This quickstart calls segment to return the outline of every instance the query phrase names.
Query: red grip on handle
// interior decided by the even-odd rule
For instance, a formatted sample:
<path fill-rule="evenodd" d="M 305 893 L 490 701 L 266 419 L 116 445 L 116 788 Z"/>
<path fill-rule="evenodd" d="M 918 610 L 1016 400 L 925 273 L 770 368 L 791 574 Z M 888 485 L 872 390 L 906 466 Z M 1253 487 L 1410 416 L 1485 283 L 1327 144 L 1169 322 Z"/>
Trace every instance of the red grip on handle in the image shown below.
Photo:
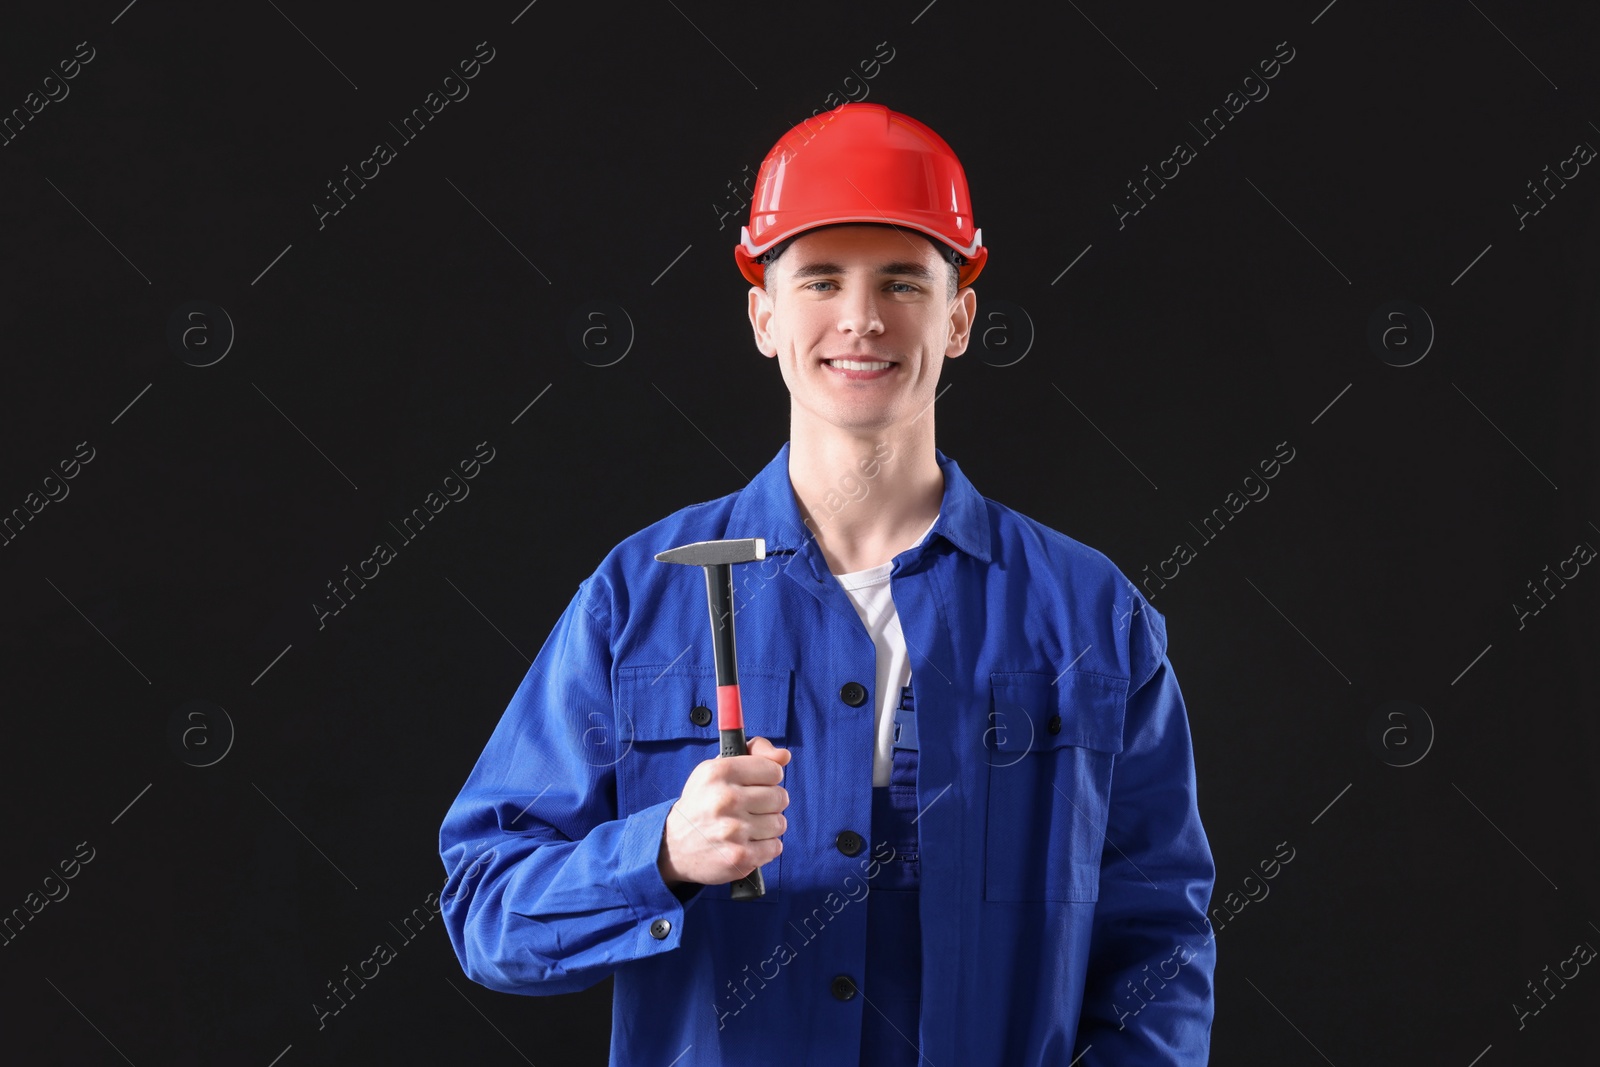
<path fill-rule="evenodd" d="M 743 729 L 742 709 L 738 684 L 717 686 L 718 722 L 719 730 Z"/>

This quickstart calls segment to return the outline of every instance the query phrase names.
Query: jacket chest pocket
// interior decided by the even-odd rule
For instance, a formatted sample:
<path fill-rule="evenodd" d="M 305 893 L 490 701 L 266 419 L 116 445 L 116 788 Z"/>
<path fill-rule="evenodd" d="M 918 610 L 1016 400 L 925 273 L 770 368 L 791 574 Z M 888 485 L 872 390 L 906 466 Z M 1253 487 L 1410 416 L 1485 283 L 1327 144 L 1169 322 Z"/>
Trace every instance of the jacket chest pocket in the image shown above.
<path fill-rule="evenodd" d="M 1114 760 L 1122 749 L 1126 680 L 1069 671 L 1056 680 L 1045 674 L 997 673 L 991 675 L 992 700 L 986 742 L 989 771 L 985 857 L 985 899 L 993 901 L 1029 901 L 1050 900 L 1090 902 L 1097 900 Z"/>
<path fill-rule="evenodd" d="M 713 666 L 678 665 L 621 666 L 617 671 L 616 770 L 618 817 L 623 817 L 681 795 L 690 774 L 702 761 L 719 757 L 720 736 L 716 714 L 717 690 Z M 741 663 L 738 674 L 746 738 L 765 737 L 782 748 L 789 729 L 792 702 L 791 669 Z M 757 900 L 775 900 L 780 894 L 783 853 L 761 868 L 766 893 Z M 711 899 L 730 899 L 730 886 L 706 886 L 701 897 Z"/>

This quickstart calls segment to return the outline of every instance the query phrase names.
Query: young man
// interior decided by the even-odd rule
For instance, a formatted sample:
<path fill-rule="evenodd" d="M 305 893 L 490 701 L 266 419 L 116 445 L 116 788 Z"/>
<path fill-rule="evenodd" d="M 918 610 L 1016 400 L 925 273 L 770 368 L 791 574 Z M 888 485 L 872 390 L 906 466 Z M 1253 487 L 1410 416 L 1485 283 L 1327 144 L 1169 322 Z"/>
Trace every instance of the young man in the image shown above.
<path fill-rule="evenodd" d="M 1164 620 L 1104 555 L 981 495 L 934 442 L 934 398 L 943 361 L 965 352 L 977 307 L 972 284 L 986 259 L 958 159 L 931 128 L 877 104 L 851 103 L 789 131 L 766 157 L 736 260 L 751 285 L 747 306 L 757 348 L 777 361 L 791 397 L 790 440 L 744 489 L 675 513 L 622 541 L 581 585 L 524 679 L 442 826 L 443 916 L 466 975 L 492 989 L 536 995 L 578 991 L 614 974 L 612 1065 L 1083 1065 L 1203 1065 L 1208 1059 L 1215 949 L 1205 917 L 1216 872 L 1200 818 L 1186 710 L 1167 654 Z M 701 569 L 656 562 L 653 554 L 694 541 L 763 537 L 767 558 L 735 567 L 737 662 L 751 753 L 717 760 L 716 688 Z M 728 884 L 760 868 L 766 894 L 736 900 Z"/>

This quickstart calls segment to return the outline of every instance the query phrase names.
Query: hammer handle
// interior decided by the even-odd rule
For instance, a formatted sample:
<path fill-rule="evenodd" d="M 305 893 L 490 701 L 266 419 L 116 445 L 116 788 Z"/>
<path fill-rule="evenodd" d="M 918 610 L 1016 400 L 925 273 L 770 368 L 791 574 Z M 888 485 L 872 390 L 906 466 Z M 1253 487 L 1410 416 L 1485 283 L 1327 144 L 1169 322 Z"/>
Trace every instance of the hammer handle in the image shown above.
<path fill-rule="evenodd" d="M 736 646 L 734 635 L 734 601 L 730 564 L 723 563 L 705 567 L 717 688 L 718 724 L 721 744 L 719 758 L 748 755 L 738 680 Z M 729 884 L 732 900 L 749 900 L 764 896 L 766 887 L 759 867 L 748 875 Z"/>

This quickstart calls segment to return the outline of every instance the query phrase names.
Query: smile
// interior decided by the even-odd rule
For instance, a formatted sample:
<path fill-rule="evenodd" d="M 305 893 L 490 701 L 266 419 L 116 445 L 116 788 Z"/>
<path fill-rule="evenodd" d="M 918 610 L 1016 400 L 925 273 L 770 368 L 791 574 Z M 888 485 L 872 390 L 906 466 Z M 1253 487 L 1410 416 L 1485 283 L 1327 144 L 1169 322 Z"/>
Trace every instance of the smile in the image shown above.
<path fill-rule="evenodd" d="M 849 377 L 874 377 L 880 374 L 886 373 L 893 368 L 894 363 L 886 361 L 838 359 L 823 360 L 829 367 Z"/>

